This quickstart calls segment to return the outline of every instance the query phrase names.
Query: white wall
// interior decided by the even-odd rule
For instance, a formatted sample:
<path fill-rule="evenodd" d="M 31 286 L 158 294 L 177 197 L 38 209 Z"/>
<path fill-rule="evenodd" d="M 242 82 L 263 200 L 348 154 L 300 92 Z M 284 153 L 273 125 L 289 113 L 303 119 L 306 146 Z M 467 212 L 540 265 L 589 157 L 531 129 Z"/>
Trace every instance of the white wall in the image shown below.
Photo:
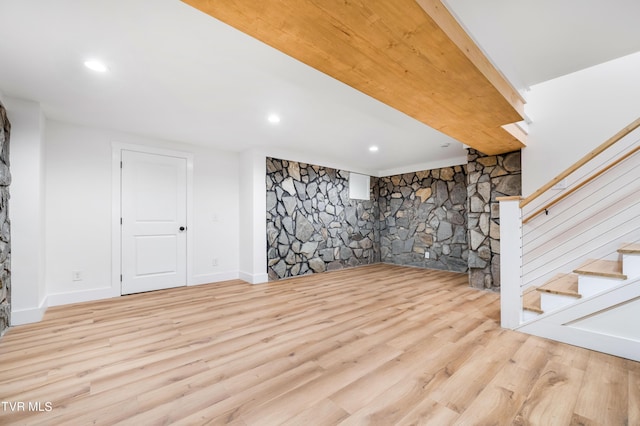
<path fill-rule="evenodd" d="M 640 52 L 533 86 L 528 94 L 526 111 L 532 122 L 529 127 L 528 143 L 522 154 L 523 177 L 523 195 L 528 195 L 569 167 L 573 163 L 640 116 Z"/>
<path fill-rule="evenodd" d="M 193 276 L 188 284 L 199 284 L 237 278 L 239 266 L 239 181 L 238 176 L 239 158 L 237 154 L 191 145 L 148 139 L 118 132 L 48 121 L 46 129 L 46 203 L 47 245 L 46 281 L 50 305 L 93 299 L 119 294 L 119 289 L 111 287 L 111 248 L 112 142 L 143 145 L 194 153 L 194 178 L 193 197 L 194 223 L 190 225 L 190 234 L 194 239 Z M 83 280 L 72 281 L 72 271 L 82 271 Z M 218 260 L 218 266 L 213 265 L 213 258 Z"/>
<path fill-rule="evenodd" d="M 44 198 L 43 183 L 45 178 L 43 161 L 44 149 L 42 134 L 44 120 L 39 103 L 6 97 L 5 102 L 8 117 L 12 125 L 10 153 L 12 179 L 11 190 L 10 211 L 12 242 L 12 286 L 11 290 L 12 318 L 12 325 L 21 324 L 40 320 L 46 308 L 45 269 L 45 251 Z"/>
<path fill-rule="evenodd" d="M 268 281 L 267 269 L 266 216 L 266 154 L 260 151 L 250 150 L 242 153 L 240 169 L 240 191 L 241 195 L 240 204 L 241 223 L 240 234 L 241 243 L 240 272 L 240 278 L 253 284 L 263 283 Z"/>
<path fill-rule="evenodd" d="M 55 294 L 111 287 L 111 156 L 110 141 L 107 135 L 96 134 L 95 130 L 71 126 L 49 121 L 45 134 L 46 144 L 46 167 L 47 181 L 45 186 L 46 200 L 47 254 L 46 273 L 48 294 Z M 83 281 L 72 281 L 73 270 L 82 271 Z"/>
<path fill-rule="evenodd" d="M 239 184 L 239 155 L 235 153 L 223 152 L 217 150 L 201 148 L 195 148 L 194 153 L 194 226 L 195 232 L 191 234 L 195 239 L 194 276 L 194 284 L 199 284 L 238 278 L 240 245 L 239 230 L 240 225 L 239 212 L 240 189 Z M 218 266 L 213 266 L 214 257 L 218 262 Z"/>

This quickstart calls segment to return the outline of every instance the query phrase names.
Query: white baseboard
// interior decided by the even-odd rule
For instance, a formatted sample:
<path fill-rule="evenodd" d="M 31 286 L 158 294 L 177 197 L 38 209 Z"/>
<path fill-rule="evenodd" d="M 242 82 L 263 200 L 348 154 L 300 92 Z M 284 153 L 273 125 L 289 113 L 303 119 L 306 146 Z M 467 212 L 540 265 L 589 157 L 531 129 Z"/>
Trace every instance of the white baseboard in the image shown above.
<path fill-rule="evenodd" d="M 214 283 L 224 281 L 239 279 L 239 271 L 226 271 L 228 272 L 223 272 L 211 274 L 205 274 L 193 276 L 188 286 L 193 286 Z"/>
<path fill-rule="evenodd" d="M 45 297 L 41 303 L 39 307 L 27 309 L 15 310 L 11 311 L 10 325 L 13 326 L 21 325 L 39 322 L 43 319 L 43 317 L 49 305 L 48 297 Z"/>
<path fill-rule="evenodd" d="M 260 284 L 268 282 L 268 273 L 252 274 L 246 272 L 240 271 L 239 274 L 239 279 L 240 279 L 247 282 L 251 284 Z"/>
<path fill-rule="evenodd" d="M 119 297 L 120 295 L 120 289 L 114 289 L 110 287 L 106 288 L 102 288 L 69 292 L 49 294 L 48 296 L 49 302 L 49 306 L 57 306 L 92 301 L 110 298 Z"/>
<path fill-rule="evenodd" d="M 40 306 L 35 308 L 16 310 L 12 310 L 11 315 L 11 326 L 33 323 L 41 321 L 46 311 L 49 306 L 56 306 L 120 297 L 120 288 L 102 288 L 70 292 L 49 294 L 42 302 Z M 257 284 L 269 281 L 267 273 L 254 275 L 235 271 L 228 271 L 219 273 L 194 276 L 189 286 L 201 285 L 206 284 L 237 279 L 241 279 L 252 284 Z"/>

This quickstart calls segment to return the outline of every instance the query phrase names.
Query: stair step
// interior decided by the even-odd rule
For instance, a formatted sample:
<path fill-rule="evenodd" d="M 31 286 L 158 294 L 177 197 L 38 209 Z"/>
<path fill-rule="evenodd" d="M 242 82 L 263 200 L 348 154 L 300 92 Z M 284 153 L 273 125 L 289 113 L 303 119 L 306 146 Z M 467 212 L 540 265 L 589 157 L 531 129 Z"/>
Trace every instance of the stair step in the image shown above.
<path fill-rule="evenodd" d="M 529 288 L 523 295 L 523 309 L 539 314 L 542 314 L 543 312 L 541 308 L 541 297 L 540 292 L 536 291 L 538 288 Z"/>
<path fill-rule="evenodd" d="M 633 279 L 640 278 L 640 243 L 624 243 L 618 251 L 622 258 L 622 265 L 623 263 L 622 273 L 627 276 L 628 279 Z"/>
<path fill-rule="evenodd" d="M 569 296 L 577 298 L 581 297 L 578 290 L 578 275 L 574 274 L 557 274 L 546 283 L 540 287 L 537 288 L 537 291 L 559 295 Z"/>
<path fill-rule="evenodd" d="M 640 254 L 640 243 L 628 243 L 623 245 L 619 250 L 618 248 L 618 252 L 622 254 Z"/>
<path fill-rule="evenodd" d="M 600 260 L 589 259 L 582 265 L 573 271 L 575 273 L 581 275 L 593 276 L 626 280 L 627 276 L 622 273 L 622 263 L 618 261 Z"/>

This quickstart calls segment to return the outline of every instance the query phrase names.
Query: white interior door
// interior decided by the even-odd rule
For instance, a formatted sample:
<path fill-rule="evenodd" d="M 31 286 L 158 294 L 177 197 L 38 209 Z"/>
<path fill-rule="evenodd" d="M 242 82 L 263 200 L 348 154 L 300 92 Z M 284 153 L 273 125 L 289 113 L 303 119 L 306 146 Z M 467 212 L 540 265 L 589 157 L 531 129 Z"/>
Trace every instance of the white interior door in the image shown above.
<path fill-rule="evenodd" d="M 121 211 L 122 215 L 121 238 L 122 247 L 121 254 L 122 281 L 121 290 L 122 294 L 127 294 L 182 286 L 186 286 L 187 208 L 187 160 L 183 158 L 124 150 L 122 150 L 121 177 Z"/>

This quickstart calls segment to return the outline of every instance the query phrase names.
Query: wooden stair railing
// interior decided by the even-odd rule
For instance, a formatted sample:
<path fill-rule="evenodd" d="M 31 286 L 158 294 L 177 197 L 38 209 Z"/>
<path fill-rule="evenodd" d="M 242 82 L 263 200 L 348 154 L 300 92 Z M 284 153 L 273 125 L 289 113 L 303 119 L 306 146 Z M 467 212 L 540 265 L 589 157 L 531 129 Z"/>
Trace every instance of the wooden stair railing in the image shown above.
<path fill-rule="evenodd" d="M 606 172 L 635 154 L 640 150 L 640 145 L 631 150 L 596 173 L 592 175 L 575 186 L 568 190 L 558 197 L 554 199 L 525 218 L 524 218 L 522 223 L 525 224 L 543 212 L 547 211 L 551 207 L 570 195 L 584 186 Z"/>
<path fill-rule="evenodd" d="M 536 199 L 564 179 L 606 150 L 639 127 L 640 127 L 640 118 L 638 118 L 626 126 L 613 136 L 596 148 L 587 154 L 578 161 L 563 172 L 534 192 L 529 196 L 523 199 L 520 203 L 520 208 L 524 207 Z"/>

